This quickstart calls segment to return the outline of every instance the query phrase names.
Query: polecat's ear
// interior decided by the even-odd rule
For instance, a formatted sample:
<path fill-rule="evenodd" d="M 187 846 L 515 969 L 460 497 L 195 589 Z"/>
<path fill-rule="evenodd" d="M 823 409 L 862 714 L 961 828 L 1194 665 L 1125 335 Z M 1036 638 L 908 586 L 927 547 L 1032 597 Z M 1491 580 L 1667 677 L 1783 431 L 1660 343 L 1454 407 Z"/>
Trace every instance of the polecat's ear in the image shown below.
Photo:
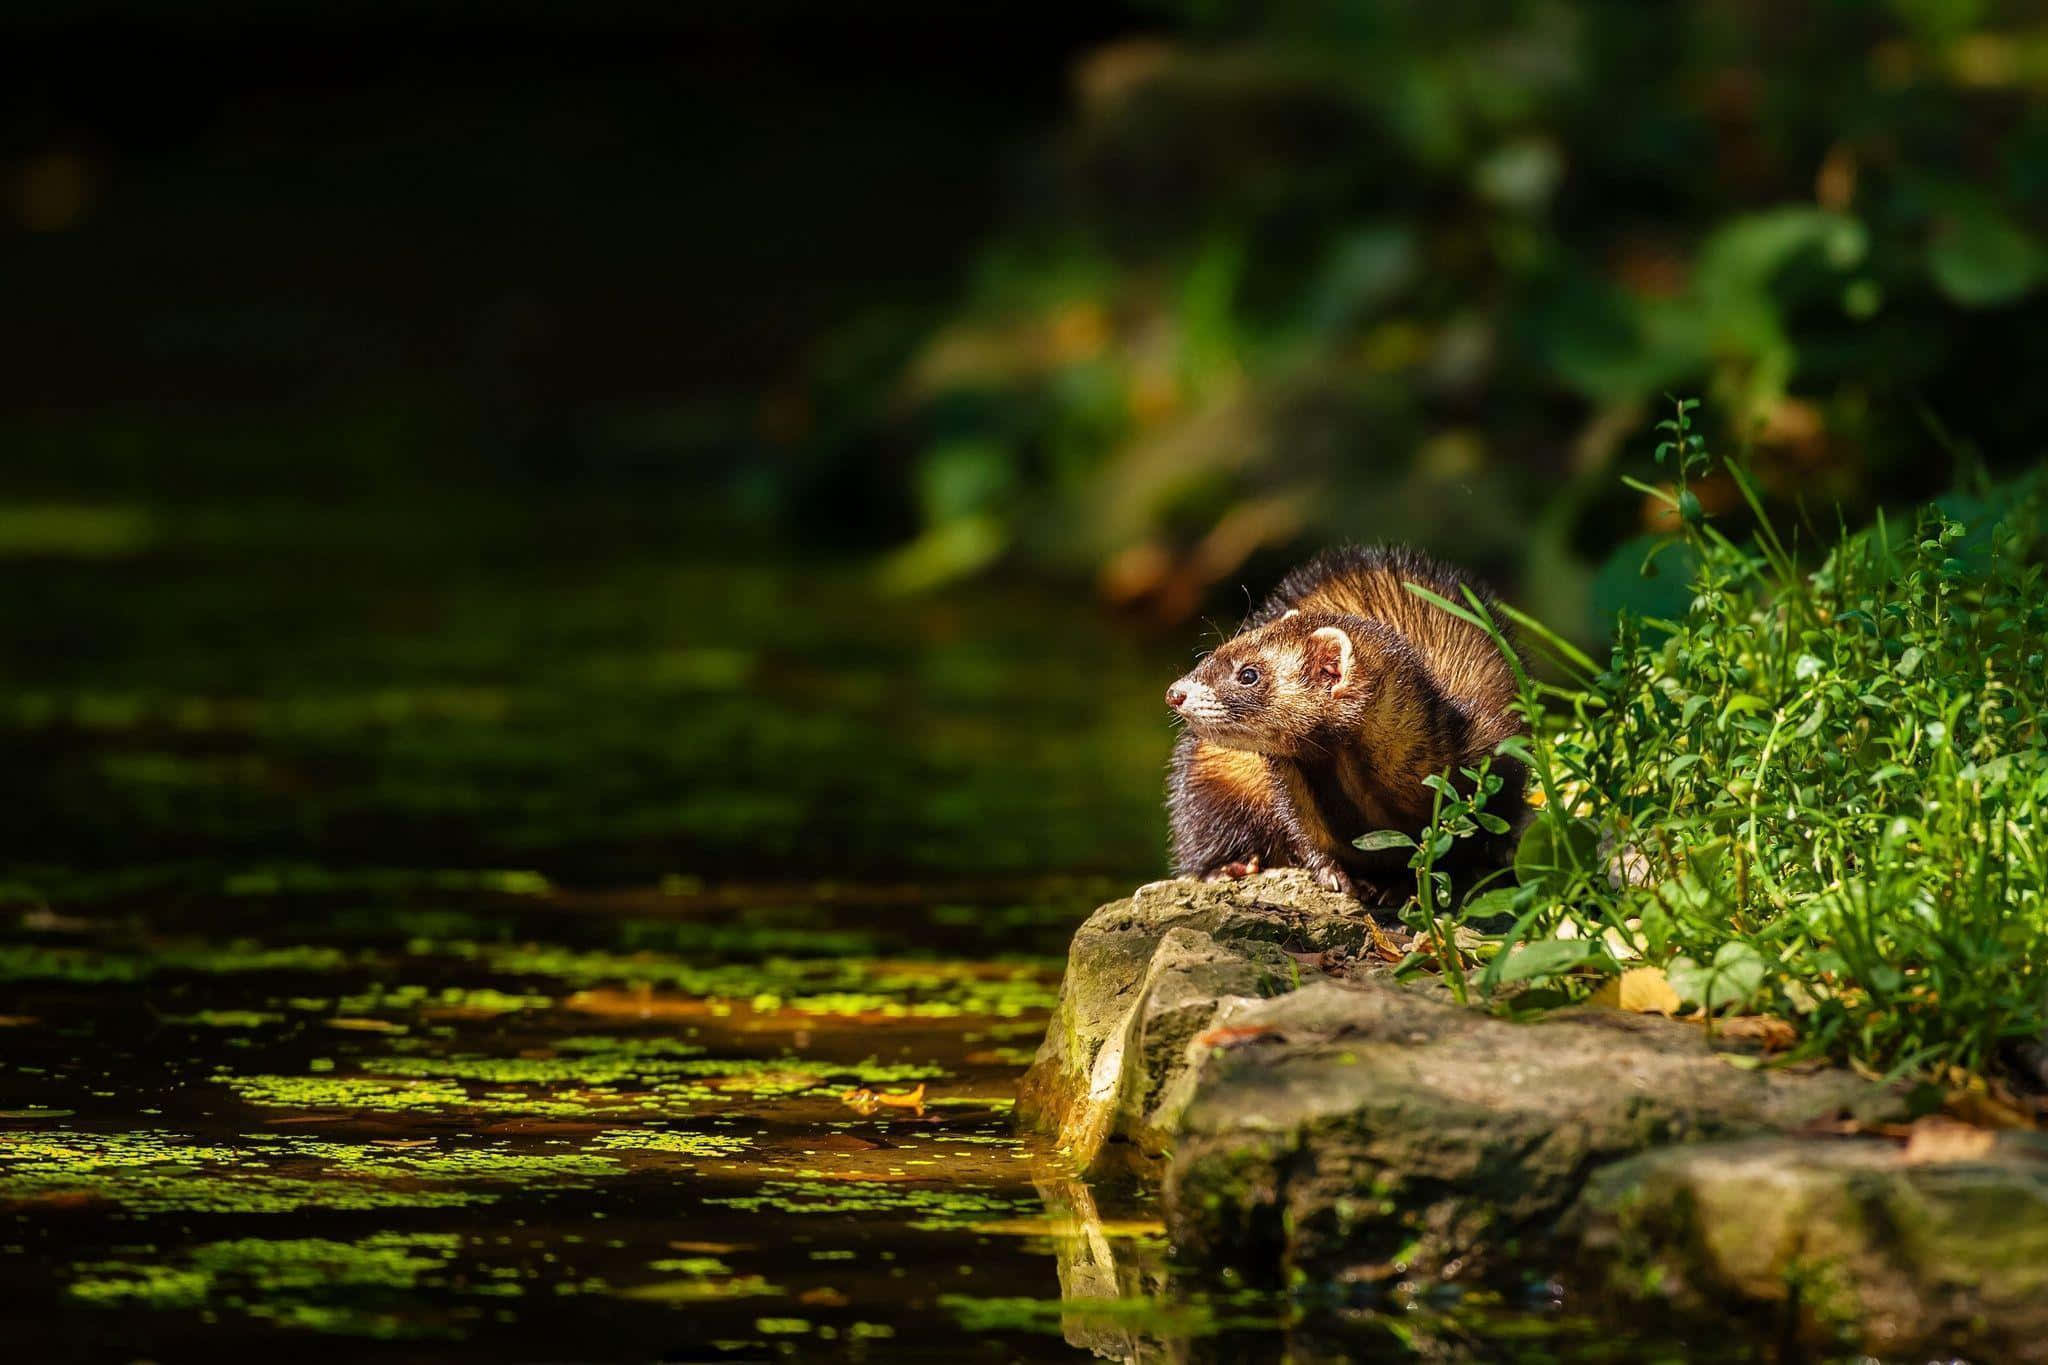
<path fill-rule="evenodd" d="M 1341 697 L 1351 688 L 1354 678 L 1354 645 L 1348 634 L 1340 628 L 1327 626 L 1314 631 L 1308 636 L 1312 675 L 1330 688 L 1332 697 Z"/>
<path fill-rule="evenodd" d="M 1285 612 L 1278 620 L 1284 621 L 1300 614 L 1300 609 L 1294 608 Z"/>

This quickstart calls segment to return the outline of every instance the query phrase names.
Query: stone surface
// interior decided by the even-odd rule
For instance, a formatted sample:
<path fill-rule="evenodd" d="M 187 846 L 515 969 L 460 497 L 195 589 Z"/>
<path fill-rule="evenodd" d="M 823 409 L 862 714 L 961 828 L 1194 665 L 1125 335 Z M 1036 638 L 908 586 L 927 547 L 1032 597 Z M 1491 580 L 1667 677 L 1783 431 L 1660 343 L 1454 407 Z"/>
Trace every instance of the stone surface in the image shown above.
<path fill-rule="evenodd" d="M 1160 882 L 1100 910 L 1076 933 L 1057 1014 L 1024 1085 L 1019 1114 L 1056 1139 L 1071 1169 L 1102 1169 L 1141 1154 L 1163 1175 L 1163 1211 L 1181 1265 L 1227 1267 L 1248 1279 L 1369 1283 L 1568 1272 L 1573 1294 L 1679 1324 L 1738 1320 L 1775 1338 L 1888 1355 L 1935 1351 L 2048 1362 L 2048 1142 L 1963 1128 L 1910 1144 L 1824 1134 L 1884 1127 L 1904 1117 L 1898 1092 L 1840 1070 L 1761 1067 L 1755 1057 L 1718 1050 L 1698 1024 L 1592 1007 L 1517 1023 L 1451 1004 L 1439 988 L 1396 985 L 1372 962 L 1373 925 L 1360 907 L 1289 871 L 1230 883 Z M 1061 1274 L 1084 1287 L 1112 1272 L 1091 1247 Z"/>
<path fill-rule="evenodd" d="M 1840 1071 L 1804 1075 L 1730 1064 L 1697 1026 L 1652 1016 L 1589 1010 L 1536 1023 L 1513 1023 L 1433 1000 L 1386 982 L 1323 980 L 1287 996 L 1232 1010 L 1232 1028 L 1261 1031 L 1236 1047 L 1207 1049 L 1177 1132 L 1164 1198 L 1176 1245 L 1217 1262 L 1350 1277 L 1420 1273 L 1450 1278 L 1535 1254 L 1595 1168 L 1649 1149 L 1706 1139 L 1788 1131 L 1826 1118 L 1882 1119 L 1898 1108 L 1892 1091 Z"/>
<path fill-rule="evenodd" d="M 1582 1262 L 1607 1295 L 1635 1308 L 1650 1303 L 1695 1316 L 1738 1315 L 1816 1348 L 1847 1347 L 1887 1357 L 1964 1351 L 1983 1359 L 2048 1361 L 2048 1143 L 2037 1136 L 2007 1133 L 1980 1157 L 1918 1164 L 1897 1144 L 1875 1139 L 1811 1140 L 1762 1139 L 1667 1149 L 1638 1156 L 1595 1173 L 1565 1228 L 1580 1244 Z"/>
<path fill-rule="evenodd" d="M 1232 1003 L 1293 990 L 1301 978 L 1293 953 L 1354 950 L 1367 941 L 1368 923 L 1355 901 L 1318 888 L 1304 873 L 1286 872 L 1235 882 L 1172 881 L 1148 884 L 1130 898 L 1100 908 L 1076 933 L 1053 1022 L 1020 1088 L 1019 1113 L 1025 1124 L 1050 1135 L 1078 1169 L 1091 1169 L 1104 1160 L 1104 1145 L 1114 1139 L 1156 1156 L 1166 1149 L 1165 1127 L 1187 1092 L 1177 1083 L 1189 1042 Z"/>

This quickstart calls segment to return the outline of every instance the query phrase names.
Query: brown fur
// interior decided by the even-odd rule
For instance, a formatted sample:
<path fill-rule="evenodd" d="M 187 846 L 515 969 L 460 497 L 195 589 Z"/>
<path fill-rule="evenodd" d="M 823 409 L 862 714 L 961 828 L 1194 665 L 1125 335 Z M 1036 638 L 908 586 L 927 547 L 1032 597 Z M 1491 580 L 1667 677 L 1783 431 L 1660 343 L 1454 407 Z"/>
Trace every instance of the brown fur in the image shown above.
<path fill-rule="evenodd" d="M 1397 829 L 1414 835 L 1428 822 L 1434 796 L 1422 782 L 1428 776 L 1474 766 L 1523 725 L 1510 706 L 1516 693 L 1512 673 L 1486 634 L 1406 590 L 1416 582 L 1451 601 L 1462 601 L 1462 575 L 1411 550 L 1354 548 L 1329 552 L 1292 571 L 1236 635 L 1175 684 L 1188 725 L 1176 748 L 1168 790 L 1176 870 L 1182 875 L 1227 875 L 1251 866 L 1304 866 L 1334 888 L 1352 889 L 1354 875 L 1388 884 L 1405 878 L 1400 854 L 1360 852 L 1351 841 L 1373 830 Z M 1517 762 L 1495 758 L 1494 770 L 1509 779 L 1491 808 L 1512 820 L 1522 809 L 1523 772 Z M 1490 841 L 1480 856 L 1500 856 L 1499 841 Z"/>

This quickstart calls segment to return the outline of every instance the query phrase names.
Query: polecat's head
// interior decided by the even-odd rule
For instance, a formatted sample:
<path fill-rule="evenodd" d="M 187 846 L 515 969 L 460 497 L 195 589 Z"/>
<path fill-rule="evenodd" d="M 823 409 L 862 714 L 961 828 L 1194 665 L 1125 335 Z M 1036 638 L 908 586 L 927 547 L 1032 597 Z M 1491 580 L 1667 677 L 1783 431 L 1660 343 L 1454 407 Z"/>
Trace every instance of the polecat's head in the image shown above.
<path fill-rule="evenodd" d="M 1352 727 L 1389 667 L 1389 654 L 1398 647 L 1384 627 L 1360 618 L 1291 611 L 1279 619 L 1227 641 L 1166 691 L 1166 701 L 1199 737 L 1224 747 L 1301 758 L 1327 750 L 1331 734 Z"/>

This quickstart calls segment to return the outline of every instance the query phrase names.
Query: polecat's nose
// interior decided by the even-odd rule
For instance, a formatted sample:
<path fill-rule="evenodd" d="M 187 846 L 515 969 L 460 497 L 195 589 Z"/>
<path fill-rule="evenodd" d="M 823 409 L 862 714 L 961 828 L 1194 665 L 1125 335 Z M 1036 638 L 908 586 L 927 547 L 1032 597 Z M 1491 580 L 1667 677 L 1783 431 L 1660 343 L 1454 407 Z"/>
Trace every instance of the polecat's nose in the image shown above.
<path fill-rule="evenodd" d="M 1168 706 L 1175 709 L 1179 709 L 1188 697 L 1186 691 L 1178 685 L 1173 685 L 1166 691 L 1165 700 Z"/>

